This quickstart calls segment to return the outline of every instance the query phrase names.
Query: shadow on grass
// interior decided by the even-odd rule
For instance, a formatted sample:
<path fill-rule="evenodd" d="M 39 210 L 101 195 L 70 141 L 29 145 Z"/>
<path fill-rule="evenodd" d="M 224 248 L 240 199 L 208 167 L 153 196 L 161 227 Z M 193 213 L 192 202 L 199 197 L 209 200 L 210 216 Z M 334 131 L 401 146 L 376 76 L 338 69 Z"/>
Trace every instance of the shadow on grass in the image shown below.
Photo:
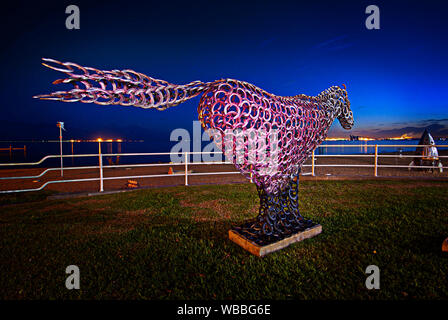
<path fill-rule="evenodd" d="M 2 194 L 0 197 L 0 206 L 15 204 L 25 203 L 32 202 L 37 202 L 45 200 L 47 197 L 51 195 L 57 193 L 53 191 L 44 190 L 46 191 L 30 192 L 18 193 Z"/>

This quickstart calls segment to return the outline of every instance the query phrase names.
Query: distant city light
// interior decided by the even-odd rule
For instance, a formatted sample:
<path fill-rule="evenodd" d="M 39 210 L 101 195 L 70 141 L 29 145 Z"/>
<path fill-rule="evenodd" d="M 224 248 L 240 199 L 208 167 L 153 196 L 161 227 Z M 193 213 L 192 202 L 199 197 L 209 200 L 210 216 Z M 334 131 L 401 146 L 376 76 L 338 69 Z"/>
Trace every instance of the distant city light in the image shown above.
<path fill-rule="evenodd" d="M 359 137 L 360 138 L 357 140 L 363 141 L 372 141 L 377 139 L 365 137 Z"/>
<path fill-rule="evenodd" d="M 412 137 L 408 136 L 406 133 L 404 134 L 403 135 L 399 137 L 389 138 L 391 140 L 399 140 L 412 139 Z"/>
<path fill-rule="evenodd" d="M 325 138 L 325 141 L 334 141 L 349 140 L 346 138 L 327 138 L 329 137 Z"/>

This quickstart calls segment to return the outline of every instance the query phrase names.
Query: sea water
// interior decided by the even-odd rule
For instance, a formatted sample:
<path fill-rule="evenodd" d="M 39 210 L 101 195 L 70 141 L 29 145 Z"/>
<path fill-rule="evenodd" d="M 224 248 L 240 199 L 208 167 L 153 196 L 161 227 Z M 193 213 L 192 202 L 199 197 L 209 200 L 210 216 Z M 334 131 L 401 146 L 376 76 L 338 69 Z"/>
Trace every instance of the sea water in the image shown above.
<path fill-rule="evenodd" d="M 325 141 L 314 153 L 321 155 L 352 154 L 373 154 L 375 151 L 374 145 L 381 145 L 378 149 L 378 153 L 398 153 L 411 152 L 415 151 L 415 147 L 418 143 L 419 139 L 411 140 L 382 140 L 360 141 Z M 37 162 L 47 155 L 60 155 L 60 146 L 58 141 L 49 142 L 33 141 L 9 141 L 7 142 L 0 142 L 0 148 L 9 148 L 10 145 L 15 148 L 21 148 L 26 145 L 26 153 L 22 150 L 0 152 L 0 163 L 22 163 Z M 134 140 L 135 141 L 113 142 L 101 142 L 101 150 L 103 154 L 128 153 L 168 153 L 177 142 L 170 142 Z M 142 163 L 166 163 L 170 162 L 170 155 L 156 155 L 154 156 L 104 156 L 103 161 L 104 165 Z M 88 154 L 93 154 L 97 155 L 99 151 L 99 146 L 98 142 L 79 142 L 63 141 L 63 155 Z M 72 157 L 64 158 L 64 166 L 98 165 L 98 156 L 81 158 Z M 60 158 L 46 160 L 38 167 L 58 167 L 60 164 Z M 447 147 L 438 147 L 439 151 L 448 149 L 448 141 L 435 140 L 436 145 L 442 145 Z M 408 147 L 386 147 L 390 145 L 412 145 Z M 0 169 L 7 168 L 0 166 Z"/>

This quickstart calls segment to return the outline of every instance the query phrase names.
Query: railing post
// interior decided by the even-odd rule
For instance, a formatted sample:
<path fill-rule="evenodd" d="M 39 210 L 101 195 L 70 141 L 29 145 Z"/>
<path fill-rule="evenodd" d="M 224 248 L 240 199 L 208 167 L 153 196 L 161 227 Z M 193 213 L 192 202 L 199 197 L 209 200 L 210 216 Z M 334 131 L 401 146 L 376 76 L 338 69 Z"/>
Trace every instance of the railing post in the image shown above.
<path fill-rule="evenodd" d="M 312 176 L 315 176 L 315 152 L 313 149 L 312 156 Z"/>
<path fill-rule="evenodd" d="M 61 159 L 60 157 L 61 173 L 61 177 L 63 177 L 63 156 L 62 139 L 62 126 L 61 124 L 57 125 L 59 126 L 60 136 L 59 135 L 60 143 L 60 153 Z"/>
<path fill-rule="evenodd" d="M 98 138 L 99 156 L 99 161 L 100 185 L 100 192 L 102 192 L 104 191 L 103 180 L 103 168 L 102 159 L 101 142 L 103 140 L 99 139 Z"/>
<path fill-rule="evenodd" d="M 377 177 L 378 165 L 378 146 L 376 143 L 375 147 L 375 151 L 374 168 L 374 176 Z"/>
<path fill-rule="evenodd" d="M 185 186 L 188 186 L 188 154 L 189 153 L 185 152 Z"/>

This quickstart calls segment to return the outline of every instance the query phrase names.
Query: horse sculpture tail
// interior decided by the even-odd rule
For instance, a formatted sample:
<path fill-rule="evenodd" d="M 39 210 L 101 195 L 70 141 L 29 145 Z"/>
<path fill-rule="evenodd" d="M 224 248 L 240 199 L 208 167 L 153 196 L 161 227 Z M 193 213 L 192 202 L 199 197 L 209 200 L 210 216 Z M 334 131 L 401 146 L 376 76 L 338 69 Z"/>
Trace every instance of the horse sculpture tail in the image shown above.
<path fill-rule="evenodd" d="M 64 79 L 59 79 L 53 82 L 53 84 L 71 84 L 75 87 L 66 91 L 58 91 L 48 94 L 39 95 L 32 97 L 45 100 L 53 100 L 67 102 L 74 102 L 93 103 L 101 105 L 112 105 L 135 106 L 150 109 L 164 110 L 177 105 L 197 96 L 207 89 L 211 83 L 206 83 L 199 81 L 194 81 L 184 85 L 180 85 L 172 84 L 163 80 L 155 79 L 129 69 L 125 70 L 118 70 L 106 71 L 88 67 L 83 67 L 77 64 L 69 62 L 62 62 L 52 59 L 43 58 L 43 65 L 57 71 L 65 73 L 68 77 Z"/>

